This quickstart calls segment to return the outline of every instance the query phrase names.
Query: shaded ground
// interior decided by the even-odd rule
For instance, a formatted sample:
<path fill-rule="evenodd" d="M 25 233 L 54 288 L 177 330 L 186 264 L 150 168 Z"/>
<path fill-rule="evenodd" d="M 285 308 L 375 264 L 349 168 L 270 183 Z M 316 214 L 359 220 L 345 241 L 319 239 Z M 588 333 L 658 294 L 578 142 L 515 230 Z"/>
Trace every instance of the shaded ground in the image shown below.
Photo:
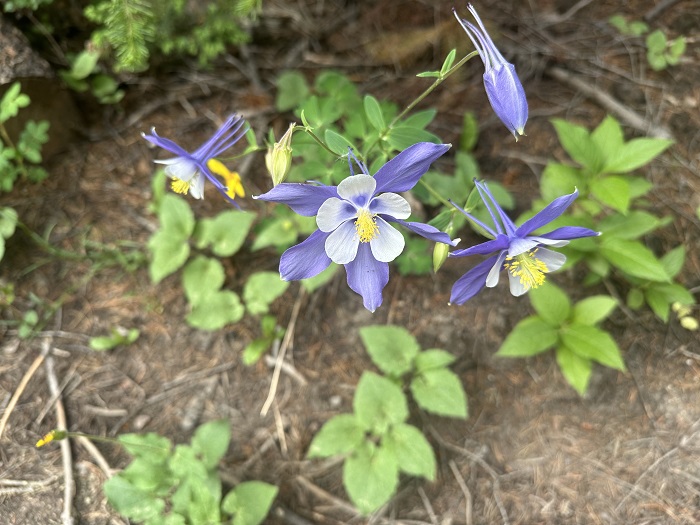
<path fill-rule="evenodd" d="M 369 315 L 339 274 L 331 284 L 307 297 L 296 284 L 272 307 L 281 323 L 294 323 L 295 334 L 288 360 L 299 375 L 283 373 L 271 413 L 258 416 L 269 389 L 272 369 L 263 363 L 248 369 L 240 361 L 240 352 L 257 334 L 257 323 L 249 320 L 211 334 L 190 329 L 183 321 L 187 311 L 177 275 L 153 287 L 144 269 L 130 274 L 110 268 L 88 280 L 89 265 L 53 261 L 30 272 L 22 272 L 43 256 L 21 232 L 11 239 L 2 267 L 1 278 L 16 284 L 18 300 L 3 315 L 14 319 L 30 305 L 29 293 L 51 300 L 70 294 L 47 331 L 33 341 L 18 341 L 15 331 L 5 330 L 0 351 L 0 409 L 4 409 L 44 345 L 50 345 L 70 429 L 101 435 L 153 430 L 183 443 L 197 423 L 221 417 L 230 419 L 234 439 L 223 465 L 225 479 L 261 479 L 281 485 L 278 506 L 268 523 L 364 523 L 345 503 L 339 463 L 304 460 L 312 434 L 332 415 L 350 410 L 354 388 L 362 371 L 371 366 L 357 334 L 361 325 L 391 323 L 408 327 L 424 348 L 443 347 L 459 357 L 454 367 L 469 394 L 470 417 L 465 423 L 414 413 L 412 422 L 425 430 L 439 455 L 438 482 L 403 481 L 399 494 L 371 523 L 592 523 L 697 523 L 700 516 L 700 344 L 673 321 L 666 327 L 649 313 L 616 312 L 606 326 L 615 333 L 629 370 L 625 374 L 596 367 L 588 396 L 581 400 L 562 378 L 551 353 L 529 360 L 505 360 L 492 357 L 508 331 L 529 312 L 529 301 L 512 299 L 502 289 L 485 292 L 463 307 L 446 306 L 452 282 L 465 271 L 465 260 L 449 261 L 437 277 L 402 277 L 393 272 L 381 310 Z M 83 238 L 112 244 L 125 239 L 143 244 L 158 225 L 147 209 L 153 156 L 138 133 L 155 125 L 161 134 L 194 145 L 213 128 L 211 117 L 241 110 L 258 132 L 273 122 L 283 131 L 287 119 L 274 117 L 272 79 L 283 68 L 301 69 L 310 76 L 330 65 L 351 74 L 365 91 L 406 104 L 427 85 L 414 72 L 434 68 L 452 46 L 463 52 L 471 48 L 450 14 L 451 3 L 387 2 L 344 5 L 328 3 L 294 6 L 269 3 L 249 50 L 206 74 L 186 68 L 130 87 L 123 114 L 88 115 L 89 133 L 49 163 L 50 178 L 40 186 L 24 186 L 3 197 L 1 204 L 16 207 L 22 220 L 63 248 L 80 249 Z M 615 12 L 638 18 L 653 6 L 637 1 L 624 9 L 614 2 L 594 2 L 572 13 L 568 2 L 541 2 L 532 6 L 495 2 L 479 11 L 504 30 L 503 45 L 520 70 L 532 108 L 527 137 L 515 145 L 489 111 L 481 83 L 481 66 L 474 62 L 440 88 L 428 102 L 440 111 L 434 130 L 446 140 L 456 141 L 465 109 L 476 109 L 483 129 L 477 152 L 483 176 L 506 184 L 524 210 L 537 190 L 536 179 L 549 156 L 563 158 L 548 118 L 565 117 L 592 127 L 609 111 L 549 75 L 554 65 L 608 93 L 645 118 L 650 127 L 669 129 L 678 144 L 642 173 L 657 185 L 652 204 L 658 214 L 674 214 L 674 223 L 647 239 L 651 248 L 664 250 L 684 242 L 689 254 L 681 278 L 689 288 L 700 286 L 700 225 L 693 212 L 700 203 L 698 138 L 700 91 L 697 44 L 692 42 L 682 66 L 662 73 L 647 72 L 640 42 L 619 37 L 604 21 Z M 60 524 L 64 483 L 59 448 L 34 449 L 34 442 L 57 422 L 43 364 L 30 378 L 0 440 L 0 523 Z M 105 475 L 83 445 L 74 441 L 75 508 L 81 524 L 126 524 L 108 507 L 100 491 Z M 700 5 L 685 0 L 659 12 L 653 23 L 676 36 L 700 27 Z M 251 269 L 276 269 L 274 253 L 243 253 L 227 263 L 227 285 L 238 291 Z M 88 337 L 107 333 L 113 326 L 138 327 L 143 335 L 134 345 L 98 355 L 87 347 Z M 243 173 L 250 194 L 268 188 L 261 155 Z M 112 445 L 96 444 L 112 469 L 124 466 L 128 458 Z M 199 217 L 213 215 L 223 204 L 213 197 L 192 206 Z M 582 275 L 558 274 L 555 282 L 581 295 L 590 292 L 573 288 Z M 606 291 L 624 297 L 625 290 L 613 280 Z M 628 127 L 627 137 L 641 133 Z"/>

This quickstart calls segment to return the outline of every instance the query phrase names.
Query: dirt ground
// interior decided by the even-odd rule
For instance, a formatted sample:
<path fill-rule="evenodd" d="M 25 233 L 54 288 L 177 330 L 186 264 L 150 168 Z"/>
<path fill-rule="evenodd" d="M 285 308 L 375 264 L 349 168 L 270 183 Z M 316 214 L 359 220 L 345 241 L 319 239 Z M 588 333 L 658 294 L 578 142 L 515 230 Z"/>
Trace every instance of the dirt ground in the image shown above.
<path fill-rule="evenodd" d="M 551 353 L 524 360 L 506 360 L 493 355 L 510 329 L 531 310 L 527 298 L 513 299 L 504 289 L 488 290 L 461 307 L 447 305 L 451 285 L 473 261 L 451 259 L 435 277 L 401 277 L 393 270 L 382 307 L 371 315 L 346 285 L 342 272 L 327 286 L 307 296 L 296 283 L 272 307 L 280 323 L 294 330 L 287 371 L 282 374 L 271 412 L 259 415 L 273 376 L 270 361 L 246 368 L 239 359 L 243 348 L 258 335 L 258 322 L 250 319 L 216 332 L 201 332 L 185 325 L 187 309 L 177 274 L 153 286 L 144 267 L 131 274 L 111 267 L 91 276 L 89 264 L 49 259 L 20 231 L 10 241 L 0 269 L 0 279 L 16 285 L 16 302 L 1 315 L 14 320 L 32 305 L 31 295 L 63 304 L 37 338 L 19 341 L 16 330 L 0 326 L 0 415 L 15 392 L 23 390 L 0 439 L 0 525 L 60 524 L 65 483 L 59 446 L 33 448 L 38 438 L 56 425 L 56 399 L 49 388 L 47 364 L 53 365 L 70 430 L 106 436 L 148 430 L 185 443 L 197 424 L 217 418 L 229 418 L 234 438 L 221 468 L 225 480 L 261 479 L 279 485 L 281 491 L 267 523 L 296 525 L 353 523 L 456 524 L 688 524 L 700 522 L 700 345 L 696 335 L 683 330 L 674 319 L 666 326 L 649 312 L 618 309 L 606 324 L 623 350 L 627 373 L 595 367 L 587 396 L 582 399 L 565 382 Z M 311 78 L 328 67 L 348 73 L 364 92 L 407 104 L 428 84 L 414 74 L 438 67 L 449 48 L 466 54 L 472 47 L 452 17 L 452 3 L 443 1 L 308 2 L 267 1 L 250 46 L 234 52 L 209 71 L 198 70 L 194 62 L 159 67 L 157 77 L 131 78 L 121 110 L 77 103 L 85 127 L 46 163 L 51 176 L 39 186 L 22 185 L 0 198 L 0 205 L 15 207 L 22 221 L 61 248 L 81 250 L 85 240 L 114 244 L 126 240 L 144 245 L 158 224 L 148 208 L 154 154 L 139 134 L 151 127 L 183 144 L 198 145 L 214 127 L 213 119 L 238 110 L 261 136 L 271 124 L 280 136 L 291 116 L 274 113 L 274 77 L 284 69 L 299 69 Z M 627 138 L 666 130 L 677 144 L 640 172 L 657 186 L 650 200 L 654 213 L 673 217 L 671 224 L 646 238 L 649 246 L 662 252 L 684 242 L 689 254 L 679 280 L 697 293 L 700 283 L 700 224 L 694 212 L 700 203 L 700 53 L 697 40 L 700 4 L 693 0 L 666 2 L 561 1 L 515 2 L 485 0 L 477 5 L 481 15 L 502 30 L 503 52 L 517 65 L 531 105 L 527 136 L 516 144 L 489 110 L 481 81 L 482 66 L 475 60 L 438 89 L 424 105 L 440 110 L 432 129 L 447 141 L 457 141 L 464 110 L 478 113 L 482 134 L 476 151 L 483 177 L 506 184 L 522 210 L 528 208 L 547 158 L 564 158 L 548 118 L 563 117 L 593 128 L 610 110 L 552 72 L 555 67 L 607 94 L 644 119 L 646 129 L 625 128 Z M 346 501 L 339 462 L 304 459 L 312 436 L 331 415 L 350 411 L 354 388 L 363 370 L 373 368 L 357 334 L 361 326 L 387 323 L 405 326 L 425 348 L 444 348 L 458 357 L 454 368 L 468 392 L 470 417 L 465 422 L 413 413 L 411 421 L 426 432 L 439 457 L 436 483 L 403 478 L 398 495 L 370 520 L 357 515 Z M 620 36 L 605 21 L 616 12 L 637 19 L 647 16 L 652 26 L 691 37 L 682 65 L 659 73 L 648 70 L 640 40 Z M 107 504 L 100 488 L 107 476 L 83 441 L 72 441 L 76 523 L 87 525 L 127 524 Z M 252 270 L 276 270 L 279 258 L 272 252 L 242 251 L 226 263 L 227 285 L 238 291 Z M 97 354 L 87 346 L 89 337 L 106 334 L 115 326 L 141 330 L 136 344 Z M 574 286 L 583 275 L 560 272 L 553 280 L 580 296 L 602 292 L 625 297 L 624 282 L 612 279 L 592 290 Z M 270 187 L 261 154 L 240 167 L 249 194 L 258 194 Z M 129 457 L 112 444 L 94 444 L 111 469 L 123 468 Z M 224 209 L 225 203 L 212 192 L 192 206 L 200 219 Z M 449 172 L 454 159 L 448 154 L 439 164 Z M 478 239 L 465 230 L 463 244 Z M 36 362 L 47 348 L 50 359 Z"/>

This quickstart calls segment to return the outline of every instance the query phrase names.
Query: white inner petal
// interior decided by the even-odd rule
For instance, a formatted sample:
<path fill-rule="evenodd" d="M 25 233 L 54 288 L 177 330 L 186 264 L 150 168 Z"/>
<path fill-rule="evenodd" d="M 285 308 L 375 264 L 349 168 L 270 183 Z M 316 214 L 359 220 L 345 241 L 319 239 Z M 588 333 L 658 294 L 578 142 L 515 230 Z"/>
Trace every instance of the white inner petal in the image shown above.
<path fill-rule="evenodd" d="M 535 236 L 527 237 L 536 241 L 537 243 L 554 247 L 561 247 L 569 244 L 570 240 L 561 240 L 549 239 L 541 237 Z"/>
<path fill-rule="evenodd" d="M 509 279 L 510 291 L 513 296 L 518 297 L 526 293 L 529 288 L 524 285 L 519 277 L 516 277 L 509 273 L 508 272 Z"/>
<path fill-rule="evenodd" d="M 324 232 L 331 232 L 344 222 L 357 217 L 357 211 L 350 202 L 333 197 L 331 197 L 324 202 L 319 208 L 316 219 L 317 224 L 320 230 Z"/>
<path fill-rule="evenodd" d="M 349 221 L 342 224 L 329 235 L 325 242 L 325 249 L 326 253 L 331 260 L 338 264 L 346 264 L 354 260 L 357 254 L 359 243 L 359 238 L 356 233 L 355 224 Z"/>
<path fill-rule="evenodd" d="M 411 209 L 407 200 L 401 196 L 395 193 L 388 192 L 380 195 L 373 199 L 370 205 L 370 212 L 377 214 L 384 214 L 399 219 L 407 219 L 411 213 Z"/>
<path fill-rule="evenodd" d="M 171 159 L 159 160 L 153 161 L 157 163 L 166 165 L 165 171 L 168 176 L 172 178 L 176 178 L 187 182 L 197 173 L 198 169 L 197 165 L 191 160 L 181 157 L 176 157 Z"/>
<path fill-rule="evenodd" d="M 205 176 L 199 171 L 190 181 L 189 194 L 194 198 L 199 199 L 203 199 L 203 192 L 204 188 Z"/>
<path fill-rule="evenodd" d="M 562 267 L 566 260 L 566 256 L 560 253 L 540 247 L 536 252 L 535 257 L 541 261 L 547 266 L 548 272 L 551 272 L 557 270 Z"/>
<path fill-rule="evenodd" d="M 495 287 L 498 283 L 501 269 L 506 256 L 506 252 L 501 252 L 498 257 L 496 261 L 489 272 L 486 279 L 485 286 L 491 288 Z"/>
<path fill-rule="evenodd" d="M 349 200 L 360 207 L 366 206 L 369 200 L 373 195 L 376 188 L 376 182 L 374 178 L 368 175 L 361 174 L 359 175 L 349 176 L 340 183 L 337 188 L 338 195 L 343 199 Z"/>
<path fill-rule="evenodd" d="M 509 241 L 508 255 L 511 257 L 514 257 L 530 250 L 537 246 L 538 242 L 531 237 L 527 237 L 523 238 L 514 238 Z"/>
<path fill-rule="evenodd" d="M 377 236 L 370 241 L 370 248 L 375 259 L 381 262 L 390 262 L 400 255 L 403 250 L 405 245 L 405 241 L 402 234 L 395 228 L 380 217 L 376 217 L 376 223 L 379 230 Z"/>

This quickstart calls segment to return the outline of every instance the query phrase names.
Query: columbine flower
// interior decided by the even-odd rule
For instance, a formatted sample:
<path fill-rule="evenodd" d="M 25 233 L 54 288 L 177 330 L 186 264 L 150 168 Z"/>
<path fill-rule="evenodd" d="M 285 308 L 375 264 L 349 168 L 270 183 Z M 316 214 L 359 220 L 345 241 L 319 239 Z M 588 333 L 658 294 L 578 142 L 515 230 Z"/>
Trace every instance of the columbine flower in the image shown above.
<path fill-rule="evenodd" d="M 478 23 L 478 27 L 459 17 L 453 7 L 454 15 L 469 37 L 479 54 L 485 66 L 484 83 L 487 95 L 493 110 L 514 136 L 517 141 L 518 135 L 524 135 L 524 129 L 528 116 L 528 106 L 524 90 L 513 65 L 505 60 L 490 37 L 476 11 L 470 3 L 468 9 Z"/>
<path fill-rule="evenodd" d="M 571 239 L 600 235 L 600 233 L 581 227 L 562 227 L 541 235 L 529 235 L 534 231 L 546 225 L 561 215 L 579 195 L 577 189 L 571 194 L 559 197 L 519 227 L 515 225 L 498 204 L 484 182 L 474 181 L 495 226 L 494 230 L 457 206 L 468 218 L 487 232 L 493 239 L 467 249 L 453 251 L 450 256 L 459 257 L 477 254 L 493 255 L 470 270 L 456 281 L 452 289 L 450 303 L 462 304 L 478 293 L 484 286 L 494 287 L 498 284 L 500 271 L 506 269 L 508 273 L 511 293 L 515 296 L 523 295 L 531 288 L 536 288 L 545 282 L 545 274 L 559 269 L 567 258 L 562 254 L 550 250 L 542 246 L 560 247 L 568 244 Z"/>
<path fill-rule="evenodd" d="M 247 130 L 244 119 L 232 114 L 213 136 L 192 153 L 186 151 L 171 140 L 158 136 L 153 128 L 150 134 L 141 133 L 143 137 L 150 142 L 177 155 L 175 158 L 153 161 L 165 165 L 165 172 L 172 180 L 171 188 L 177 193 L 184 194 L 190 193 L 195 199 L 202 199 L 205 179 L 209 180 L 229 201 L 237 205 L 233 200 L 236 195 L 243 196 L 242 188 L 238 174 L 230 171 L 219 161 L 215 158 L 231 147 L 244 136 Z M 213 173 L 223 177 L 227 184 L 222 184 Z"/>
<path fill-rule="evenodd" d="M 382 291 L 389 278 L 388 264 L 402 252 L 405 242 L 403 236 L 393 225 L 398 224 L 426 238 L 454 246 L 458 242 L 450 240 L 448 235 L 427 224 L 405 221 L 411 213 L 410 204 L 397 193 L 410 190 L 434 161 L 448 150 L 450 145 L 419 143 L 406 149 L 379 169 L 374 177 L 370 176 L 366 167 L 350 154 L 348 158 L 351 175 L 336 186 L 316 184 L 282 183 L 257 199 L 285 204 L 298 214 L 305 216 L 315 216 L 319 229 L 303 242 L 286 250 L 280 259 L 280 273 L 283 280 L 298 280 L 313 277 L 328 267 L 331 261 L 345 266 L 348 286 L 362 297 L 365 308 L 373 312 L 382 304 Z M 354 174 L 351 157 L 363 173 Z"/>

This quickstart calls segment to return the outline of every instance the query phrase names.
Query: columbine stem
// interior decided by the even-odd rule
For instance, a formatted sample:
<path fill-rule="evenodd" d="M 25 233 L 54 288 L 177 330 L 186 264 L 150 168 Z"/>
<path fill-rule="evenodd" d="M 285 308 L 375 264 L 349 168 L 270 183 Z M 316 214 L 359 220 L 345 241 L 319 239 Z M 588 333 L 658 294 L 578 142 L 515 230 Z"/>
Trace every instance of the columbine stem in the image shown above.
<path fill-rule="evenodd" d="M 308 134 L 323 148 L 334 156 L 339 157 L 337 153 L 331 149 L 313 132 L 312 128 L 305 126 L 297 126 L 294 131 L 299 130 L 305 131 Z"/>
<path fill-rule="evenodd" d="M 452 204 L 448 200 L 443 197 L 427 182 L 422 177 L 419 182 L 431 195 L 437 199 L 442 203 L 449 209 L 453 209 Z"/>

